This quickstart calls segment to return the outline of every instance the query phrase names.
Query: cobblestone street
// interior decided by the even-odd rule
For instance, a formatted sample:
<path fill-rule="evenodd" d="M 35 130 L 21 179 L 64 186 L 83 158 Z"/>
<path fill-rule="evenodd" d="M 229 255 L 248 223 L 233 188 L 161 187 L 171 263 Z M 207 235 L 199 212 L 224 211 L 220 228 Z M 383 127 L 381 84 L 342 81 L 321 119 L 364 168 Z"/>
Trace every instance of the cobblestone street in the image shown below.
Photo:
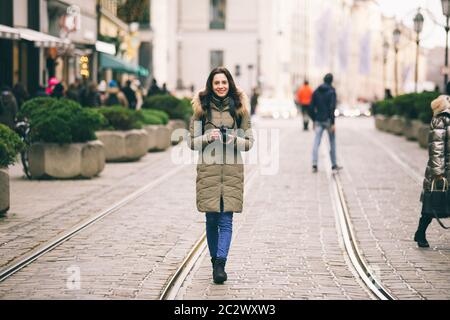
<path fill-rule="evenodd" d="M 0 299 L 158 299 L 168 280 L 204 231 L 204 215 L 195 211 L 195 165 L 174 165 L 170 157 L 174 148 L 187 148 L 183 144 L 162 153 L 150 153 L 137 163 L 109 164 L 100 177 L 90 180 L 60 181 L 28 181 L 23 179 L 20 166 L 11 167 L 11 210 L 0 222 L 0 268 L 4 269 L 39 247 L 85 220 L 105 210 L 142 187 L 151 184 L 144 193 L 76 235 L 7 279 L 0 283 Z M 312 131 L 302 132 L 300 117 L 294 120 L 268 120 L 255 118 L 255 128 L 280 128 L 280 145 L 279 172 L 275 175 L 264 175 L 258 166 L 247 165 L 244 213 L 234 215 L 234 234 L 227 267 L 229 280 L 223 285 L 212 284 L 209 253 L 205 251 L 179 291 L 177 299 L 376 299 L 359 277 L 345 249 L 333 198 L 331 194 L 327 139 L 323 140 L 318 174 L 311 173 Z M 431 249 L 419 249 L 413 239 L 420 212 L 421 181 L 427 160 L 427 151 L 404 138 L 376 131 L 373 118 L 337 118 L 338 161 L 344 168 L 339 174 L 358 245 L 366 261 L 378 279 L 397 299 L 450 299 L 450 234 L 433 221 L 427 233 Z M 73 286 L 73 271 L 80 276 L 79 287 Z"/>

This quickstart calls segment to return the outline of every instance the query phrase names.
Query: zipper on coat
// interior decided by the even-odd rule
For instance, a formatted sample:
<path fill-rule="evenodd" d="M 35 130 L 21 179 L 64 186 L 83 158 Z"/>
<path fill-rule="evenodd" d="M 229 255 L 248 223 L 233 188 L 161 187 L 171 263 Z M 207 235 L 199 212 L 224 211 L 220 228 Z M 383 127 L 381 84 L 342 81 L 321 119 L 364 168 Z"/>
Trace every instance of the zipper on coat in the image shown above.
<path fill-rule="evenodd" d="M 221 187 L 220 196 L 223 200 L 223 195 L 224 191 L 223 188 L 224 180 L 223 176 L 224 172 L 223 171 L 224 165 L 222 162 L 221 166 Z M 221 127 L 223 124 L 223 112 L 224 111 L 220 110 L 221 123 Z M 222 149 L 222 161 L 223 163 L 225 161 L 224 156 L 225 155 Z"/>

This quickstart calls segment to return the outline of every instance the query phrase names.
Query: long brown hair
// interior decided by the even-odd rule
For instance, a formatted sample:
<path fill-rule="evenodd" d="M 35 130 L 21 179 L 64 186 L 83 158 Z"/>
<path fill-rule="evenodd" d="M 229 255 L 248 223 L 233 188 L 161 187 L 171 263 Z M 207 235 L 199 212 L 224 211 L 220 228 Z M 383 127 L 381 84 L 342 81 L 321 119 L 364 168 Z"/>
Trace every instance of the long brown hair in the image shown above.
<path fill-rule="evenodd" d="M 219 67 L 212 70 L 207 80 L 205 90 L 199 93 L 200 100 L 203 110 L 206 111 L 210 108 L 210 104 L 212 97 L 214 93 L 213 88 L 213 81 L 214 77 L 218 74 L 224 74 L 228 81 L 229 85 L 229 89 L 228 96 L 231 100 L 230 107 L 231 112 L 234 113 L 238 109 L 242 107 L 241 99 L 240 98 L 240 94 L 237 88 L 234 80 L 231 74 L 227 68 L 223 67 Z"/>

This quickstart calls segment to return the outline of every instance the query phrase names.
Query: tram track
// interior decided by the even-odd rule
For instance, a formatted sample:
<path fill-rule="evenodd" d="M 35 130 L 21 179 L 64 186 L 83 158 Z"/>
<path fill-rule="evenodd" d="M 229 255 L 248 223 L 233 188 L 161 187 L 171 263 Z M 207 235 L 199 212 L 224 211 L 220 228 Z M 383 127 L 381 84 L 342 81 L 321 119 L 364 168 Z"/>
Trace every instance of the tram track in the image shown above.
<path fill-rule="evenodd" d="M 185 282 L 190 273 L 195 269 L 196 265 L 202 262 L 205 250 L 207 249 L 206 235 L 205 231 L 197 241 L 193 247 L 173 274 L 163 288 L 159 300 L 175 300 L 181 288 Z M 258 168 L 254 168 L 249 174 L 244 187 L 246 192 L 257 174 Z"/>
<path fill-rule="evenodd" d="M 350 261 L 351 265 L 367 289 L 379 300 L 396 300 L 396 297 L 384 286 L 368 263 L 365 260 L 358 245 L 350 215 L 341 181 L 338 173 L 334 173 L 329 169 L 326 173 L 328 178 L 331 198 L 333 203 L 340 233 L 342 237 L 346 252 Z M 189 275 L 195 270 L 197 265 L 203 261 L 204 253 L 207 248 L 206 235 L 204 232 L 175 272 L 165 285 L 158 300 L 175 300 Z M 255 177 L 251 176 L 249 181 Z M 248 188 L 247 181 L 245 188 Z M 326 158 L 325 153 L 322 158 Z"/>
<path fill-rule="evenodd" d="M 394 300 L 396 299 L 383 285 L 371 268 L 364 259 L 358 246 L 346 201 L 344 191 L 340 179 L 339 174 L 334 174 L 328 169 L 327 174 L 329 181 L 330 193 L 331 193 L 339 228 L 344 241 L 345 249 L 353 267 L 357 272 L 360 278 L 369 290 L 380 300 Z M 54 249 L 92 225 L 140 197 L 146 192 L 157 186 L 183 169 L 183 165 L 172 170 L 124 198 L 102 212 L 74 227 L 57 238 L 47 243 L 11 266 L 0 271 L 0 283 Z M 178 295 L 180 290 L 188 277 L 198 264 L 202 262 L 207 248 L 206 239 L 206 235 L 204 232 L 193 246 L 178 268 L 172 275 L 162 289 L 159 300 L 174 300 Z M 245 183 L 246 191 L 257 174 L 258 166 L 249 173 Z"/>
<path fill-rule="evenodd" d="M 380 300 L 396 300 L 396 298 L 383 284 L 377 276 L 375 271 L 366 261 L 358 244 L 350 214 L 347 204 L 343 187 L 340 179 L 339 172 L 333 172 L 331 169 L 331 162 L 329 159 L 326 163 L 326 173 L 329 183 L 330 193 L 333 203 L 338 226 L 344 245 L 348 257 L 352 266 L 365 285 L 376 298 Z M 322 159 L 326 159 L 329 158 L 323 147 L 321 149 Z"/>
<path fill-rule="evenodd" d="M 30 265 L 35 261 L 42 256 L 58 247 L 65 242 L 79 234 L 84 230 L 125 206 L 143 195 L 150 190 L 156 187 L 185 168 L 185 166 L 178 166 L 132 193 L 125 197 L 108 208 L 93 216 L 88 218 L 82 222 L 42 245 L 30 253 L 26 254 L 10 265 L 0 271 L 0 283 L 2 282 L 24 268 Z"/>

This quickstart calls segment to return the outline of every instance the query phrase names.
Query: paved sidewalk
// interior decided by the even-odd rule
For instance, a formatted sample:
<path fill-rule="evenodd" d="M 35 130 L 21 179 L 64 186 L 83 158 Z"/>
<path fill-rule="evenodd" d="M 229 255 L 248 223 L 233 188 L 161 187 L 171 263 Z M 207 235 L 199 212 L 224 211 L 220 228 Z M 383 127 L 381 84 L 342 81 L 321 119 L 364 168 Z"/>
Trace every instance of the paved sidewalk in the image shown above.
<path fill-rule="evenodd" d="M 88 218 L 94 216 L 125 196 L 163 175 L 169 167 L 170 151 L 163 153 L 152 153 L 147 155 L 138 162 L 126 163 L 107 164 L 104 170 L 99 177 L 88 180 L 31 181 L 24 179 L 21 166 L 17 165 L 10 169 L 11 197 L 11 208 L 5 217 L 0 218 L 0 268 L 2 268 L 46 242 Z"/>
<path fill-rule="evenodd" d="M 203 231 L 203 217 L 195 211 L 195 167 L 189 164 L 173 178 L 165 180 L 157 187 L 147 192 L 139 198 L 103 219 L 53 250 L 0 284 L 0 299 L 157 299 L 163 286 Z M 79 274 L 79 278 L 73 276 Z"/>
<path fill-rule="evenodd" d="M 366 258 L 387 288 L 400 299 L 450 299 L 450 233 L 434 222 L 428 227 L 427 238 L 431 245 L 431 249 L 419 249 L 413 239 L 420 215 L 421 205 L 419 199 L 422 186 L 422 181 L 428 159 L 427 150 L 420 148 L 416 142 L 409 142 L 404 138 L 377 131 L 374 127 L 373 119 L 360 119 L 360 121 L 346 119 L 339 122 L 338 153 L 344 167 L 341 176 L 349 209 L 356 231 L 357 238 Z"/>
<path fill-rule="evenodd" d="M 280 170 L 276 176 L 258 176 L 251 186 L 247 195 L 244 213 L 235 215 L 235 237 L 232 244 L 227 269 L 229 279 L 224 285 L 218 286 L 212 283 L 212 271 L 208 253 L 201 266 L 191 277 L 188 284 L 181 292 L 179 299 L 371 299 L 372 297 L 357 278 L 350 268 L 342 241 L 340 240 L 330 194 L 328 178 L 323 171 L 316 175 L 311 173 L 311 155 L 313 134 L 300 131 L 300 121 L 268 122 L 271 127 L 282 126 L 280 153 Z"/>
<path fill-rule="evenodd" d="M 227 267 L 229 278 L 225 285 L 217 286 L 212 283 L 208 254 L 190 276 L 178 299 L 373 299 L 350 265 L 337 226 L 324 165 L 328 163 L 321 159 L 318 175 L 311 174 L 311 155 L 313 132 L 301 132 L 301 122 L 297 119 L 286 121 L 258 120 L 259 124 L 268 127 L 281 127 L 280 172 L 274 176 L 257 174 L 250 183 L 245 199 L 245 213 L 235 215 L 234 238 Z M 204 230 L 204 215 L 195 212 L 195 165 L 187 165 L 175 176 L 162 182 L 134 201 L 100 221 L 0 284 L 0 299 L 157 299 L 163 286 Z M 372 119 L 346 119 L 338 118 L 338 158 L 344 169 L 340 175 L 358 241 L 366 259 L 382 281 L 399 299 L 450 299 L 450 235 L 434 222 L 427 233 L 432 249 L 418 249 L 412 239 L 419 218 L 421 179 L 427 159 L 427 152 L 403 138 L 375 131 Z M 79 222 L 99 212 L 174 168 L 169 152 L 148 155 L 138 163 L 108 165 L 101 177 L 93 180 L 28 182 L 20 179 L 20 167 L 12 168 L 13 203 L 12 210 L 0 223 L 0 261 L 3 265 Z"/>

